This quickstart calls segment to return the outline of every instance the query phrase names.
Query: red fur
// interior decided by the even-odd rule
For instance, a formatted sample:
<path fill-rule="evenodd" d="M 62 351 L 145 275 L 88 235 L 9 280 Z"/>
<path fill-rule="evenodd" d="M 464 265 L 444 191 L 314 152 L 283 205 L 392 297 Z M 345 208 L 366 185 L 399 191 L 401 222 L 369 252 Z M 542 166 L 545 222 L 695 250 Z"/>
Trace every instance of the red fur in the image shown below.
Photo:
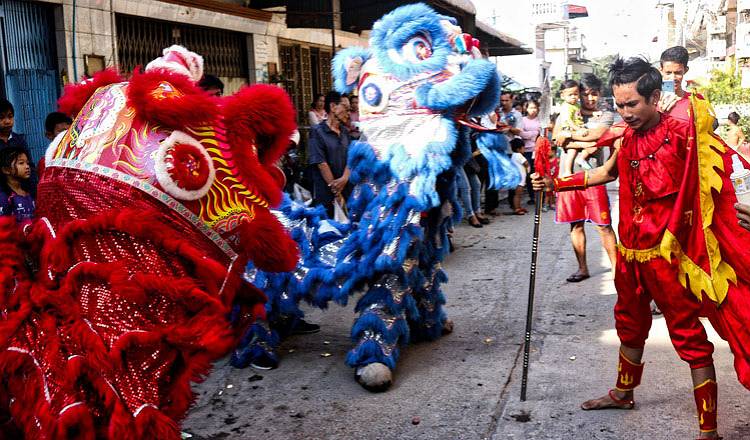
<path fill-rule="evenodd" d="M 208 292 L 217 293 L 223 283 L 226 273 L 226 269 L 221 263 L 205 257 L 205 252 L 196 248 L 181 234 L 158 220 L 158 214 L 153 208 L 138 207 L 134 208 L 109 211 L 87 220 L 74 220 L 67 224 L 59 233 L 56 242 L 42 253 L 57 272 L 61 272 L 72 264 L 72 254 L 73 245 L 78 238 L 82 236 L 93 235 L 107 231 L 117 231 L 127 233 L 135 237 L 151 241 L 157 246 L 182 258 L 191 265 L 196 275 L 205 285 Z"/>
<path fill-rule="evenodd" d="M 43 391 L 43 382 L 40 375 L 41 373 L 27 354 L 10 351 L 0 352 L 0 376 L 4 377 L 8 387 L 7 391 L 17 399 L 10 408 L 10 412 L 17 425 L 23 430 L 26 438 L 36 438 L 40 437 L 37 424 L 41 425 L 42 432 L 50 432 L 54 427 L 55 419 Z M 0 398 L 7 398 L 7 396 L 0 396 Z"/>
<path fill-rule="evenodd" d="M 279 87 L 259 84 L 243 88 L 234 95 L 224 98 L 222 110 L 227 131 L 227 136 L 234 158 L 246 181 L 251 183 L 274 207 L 281 201 L 280 187 L 269 171 L 289 146 L 289 138 L 296 126 L 294 108 L 287 94 Z M 253 144 L 257 147 L 258 155 L 253 154 Z"/>
<path fill-rule="evenodd" d="M 299 251 L 296 244 L 286 232 L 276 218 L 266 210 L 256 210 L 256 216 L 252 222 L 241 225 L 239 229 L 241 241 L 246 248 L 249 256 L 255 266 L 262 270 L 272 272 L 280 272 L 291 271 L 297 266 Z"/>
<path fill-rule="evenodd" d="M 141 440 L 175 440 L 180 439 L 180 431 L 175 421 L 166 416 L 156 409 L 151 407 L 145 407 L 136 418 L 135 422 L 136 432 L 138 436 Z"/>
<path fill-rule="evenodd" d="M 218 113 L 218 100 L 201 89 L 186 77 L 163 69 L 155 69 L 144 73 L 144 72 L 135 71 L 128 85 L 128 104 L 134 107 L 140 118 L 157 123 L 169 128 L 182 130 L 186 127 L 197 126 L 211 122 Z M 162 99 L 156 99 L 152 94 L 162 82 L 168 82 L 181 93 L 181 96 L 169 97 Z"/>
<path fill-rule="evenodd" d="M 79 83 L 69 84 L 64 87 L 63 95 L 58 101 L 58 110 L 63 113 L 72 117 L 76 117 L 88 100 L 98 88 L 111 84 L 125 81 L 125 79 L 119 74 L 115 68 L 109 68 L 92 75 L 94 76 Z"/>
<path fill-rule="evenodd" d="M 69 439 L 73 438 L 83 440 L 95 440 L 95 434 L 94 423 L 89 409 L 85 404 L 81 404 L 66 410 L 58 419 L 55 428 L 54 438 L 63 439 Z"/>

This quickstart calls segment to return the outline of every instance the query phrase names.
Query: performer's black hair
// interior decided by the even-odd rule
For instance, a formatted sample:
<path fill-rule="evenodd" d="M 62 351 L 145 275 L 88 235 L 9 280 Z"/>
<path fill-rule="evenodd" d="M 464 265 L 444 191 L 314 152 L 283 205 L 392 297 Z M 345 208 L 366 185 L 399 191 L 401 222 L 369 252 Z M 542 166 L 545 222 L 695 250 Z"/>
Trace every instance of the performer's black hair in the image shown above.
<path fill-rule="evenodd" d="M 559 92 L 562 92 L 563 90 L 571 88 L 576 87 L 580 88 L 580 84 L 576 81 L 571 79 L 567 79 L 561 83 L 559 88 Z"/>
<path fill-rule="evenodd" d="M 652 95 L 655 90 L 660 90 L 662 83 L 662 77 L 659 71 L 655 68 L 643 57 L 633 57 L 625 59 L 618 56 L 609 67 L 609 83 L 610 87 L 625 84 L 636 83 L 636 89 L 640 95 L 648 100 Z"/>
<path fill-rule="evenodd" d="M 675 46 L 667 49 L 661 54 L 660 59 L 660 64 L 662 67 L 664 62 L 672 62 L 676 63 L 681 64 L 687 69 L 688 66 L 689 56 L 688 52 L 686 48 L 682 46 Z"/>
<path fill-rule="evenodd" d="M 734 111 L 730 113 L 729 114 L 727 118 L 732 122 L 735 124 L 737 124 L 738 123 L 740 119 L 740 115 L 735 111 Z"/>
<path fill-rule="evenodd" d="M 582 76 L 580 83 L 580 88 L 584 90 L 592 90 L 601 91 L 603 87 L 602 81 L 595 75 L 591 73 L 587 73 Z"/>

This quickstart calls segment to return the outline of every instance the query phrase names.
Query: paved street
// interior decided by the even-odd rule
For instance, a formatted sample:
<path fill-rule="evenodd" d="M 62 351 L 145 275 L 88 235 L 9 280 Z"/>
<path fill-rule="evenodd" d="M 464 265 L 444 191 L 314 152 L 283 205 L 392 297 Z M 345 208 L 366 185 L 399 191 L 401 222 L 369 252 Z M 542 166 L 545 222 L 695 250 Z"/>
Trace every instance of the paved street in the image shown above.
<path fill-rule="evenodd" d="M 444 287 L 448 300 L 447 311 L 457 326 L 454 333 L 440 340 L 406 347 L 402 352 L 393 387 L 386 393 L 372 394 L 359 387 L 343 358 L 350 347 L 349 330 L 354 316 L 352 304 L 345 308 L 334 305 L 327 312 L 309 310 L 308 320 L 322 324 L 321 333 L 290 338 L 282 344 L 282 366 L 274 371 L 235 370 L 222 359 L 205 382 L 198 387 L 198 399 L 182 428 L 195 439 L 603 439 L 694 439 L 697 427 L 688 366 L 678 359 L 669 341 L 663 319 L 655 319 L 644 358 L 647 363 L 642 385 L 636 392 L 637 405 L 634 411 L 582 412 L 577 406 L 585 399 L 602 395 L 613 386 L 618 345 L 612 311 L 615 295 L 608 262 L 593 228 L 587 227 L 591 278 L 576 285 L 564 281 L 576 268 L 569 242 L 567 226 L 555 225 L 552 211 L 543 216 L 528 402 L 519 402 L 523 342 L 533 216 L 500 216 L 489 226 L 479 230 L 463 225 L 456 230 L 456 251 L 444 262 L 451 281 Z M 730 349 L 713 334 L 720 392 L 719 425 L 726 440 L 750 439 L 750 394 L 735 380 Z"/>

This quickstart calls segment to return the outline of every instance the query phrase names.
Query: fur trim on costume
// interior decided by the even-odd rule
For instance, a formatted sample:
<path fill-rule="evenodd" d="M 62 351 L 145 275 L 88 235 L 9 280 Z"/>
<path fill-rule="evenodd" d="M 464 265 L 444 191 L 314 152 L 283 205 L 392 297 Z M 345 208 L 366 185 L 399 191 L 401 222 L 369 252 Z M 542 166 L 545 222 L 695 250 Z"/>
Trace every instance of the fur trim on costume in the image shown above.
<path fill-rule="evenodd" d="M 58 134 L 50 143 L 47 148 L 43 160 L 47 162 L 53 160 L 55 154 L 62 140 L 68 132 L 64 131 Z M 41 164 L 37 167 L 39 175 L 42 175 L 44 170 L 44 165 L 40 163 Z"/>
<path fill-rule="evenodd" d="M 401 80 L 405 80 L 423 72 L 443 70 L 451 51 L 451 47 L 440 21 L 440 16 L 429 6 L 420 3 L 403 6 L 384 16 L 373 25 L 370 40 L 370 45 L 381 67 L 387 72 L 391 73 Z M 415 56 L 416 43 L 430 47 L 431 55 L 425 59 L 421 60 Z"/>
<path fill-rule="evenodd" d="M 171 195 L 179 200 L 195 200 L 199 199 L 207 194 L 214 182 L 216 173 L 212 159 L 204 147 L 195 139 L 182 131 L 173 131 L 168 138 L 162 141 L 154 159 L 154 168 L 157 179 L 164 190 Z"/>
<path fill-rule="evenodd" d="M 204 64 L 203 57 L 178 45 L 173 45 L 168 48 L 163 49 L 163 56 L 156 59 L 147 64 L 145 71 L 147 72 L 164 69 L 170 72 L 188 77 L 194 82 L 198 82 L 203 76 L 203 68 Z"/>
<path fill-rule="evenodd" d="M 247 247 L 247 252 L 253 264 L 261 270 L 272 271 L 291 271 L 296 267 L 299 256 L 299 252 L 296 243 L 290 238 L 276 218 L 265 210 L 256 210 L 256 216 L 252 222 L 240 225 L 239 230 L 241 242 Z"/>
<path fill-rule="evenodd" d="M 134 72 L 128 85 L 128 105 L 133 106 L 141 118 L 151 121 L 172 129 L 183 130 L 187 127 L 193 127 L 212 122 L 218 112 L 218 99 L 210 95 L 198 87 L 188 78 L 165 69 L 152 69 L 142 73 L 138 71 Z"/>
<path fill-rule="evenodd" d="M 295 111 L 288 96 L 280 87 L 259 84 L 243 88 L 234 95 L 224 98 L 222 107 L 228 142 L 231 147 L 235 166 L 242 179 L 250 187 L 257 189 L 272 206 L 277 206 L 281 200 L 281 189 L 270 171 L 289 146 L 289 140 L 296 127 L 295 121 Z"/>
<path fill-rule="evenodd" d="M 85 79 L 78 83 L 69 84 L 65 85 L 62 96 L 58 101 L 58 111 L 59 111 L 73 118 L 75 118 L 95 91 L 101 87 L 111 84 L 126 81 L 117 71 L 115 67 L 111 67 L 96 73 L 90 78 Z"/>
<path fill-rule="evenodd" d="M 361 47 L 353 46 L 341 50 L 337 52 L 333 60 L 332 72 L 334 79 L 334 86 L 335 90 L 341 93 L 351 93 L 358 85 L 358 81 L 364 64 L 372 55 L 369 49 Z"/>

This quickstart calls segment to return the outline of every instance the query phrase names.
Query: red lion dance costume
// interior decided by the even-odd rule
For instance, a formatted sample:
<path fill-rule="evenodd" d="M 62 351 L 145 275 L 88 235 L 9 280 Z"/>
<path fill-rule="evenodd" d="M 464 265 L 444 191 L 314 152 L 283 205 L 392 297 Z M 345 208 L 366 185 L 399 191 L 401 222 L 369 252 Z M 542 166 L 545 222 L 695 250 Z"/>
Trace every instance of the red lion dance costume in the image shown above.
<path fill-rule="evenodd" d="M 226 98 L 213 98 L 195 86 L 202 75 L 202 57 L 175 45 L 127 82 L 110 70 L 80 84 L 66 87 L 60 110 L 76 116 L 71 128 L 51 143 L 40 174 L 37 220 L 22 231 L 4 218 L 0 225 L 0 438 L 54 439 L 58 438 L 179 439 L 178 423 L 194 399 L 190 384 L 207 374 L 212 362 L 230 352 L 238 332 L 229 325 L 230 307 L 241 303 L 245 324 L 262 313 L 264 296 L 240 278 L 248 259 L 268 271 L 289 271 L 295 267 L 298 250 L 268 209 L 281 199 L 279 172 L 274 164 L 285 149 L 294 126 L 294 111 L 284 91 L 273 86 L 252 86 Z"/>

